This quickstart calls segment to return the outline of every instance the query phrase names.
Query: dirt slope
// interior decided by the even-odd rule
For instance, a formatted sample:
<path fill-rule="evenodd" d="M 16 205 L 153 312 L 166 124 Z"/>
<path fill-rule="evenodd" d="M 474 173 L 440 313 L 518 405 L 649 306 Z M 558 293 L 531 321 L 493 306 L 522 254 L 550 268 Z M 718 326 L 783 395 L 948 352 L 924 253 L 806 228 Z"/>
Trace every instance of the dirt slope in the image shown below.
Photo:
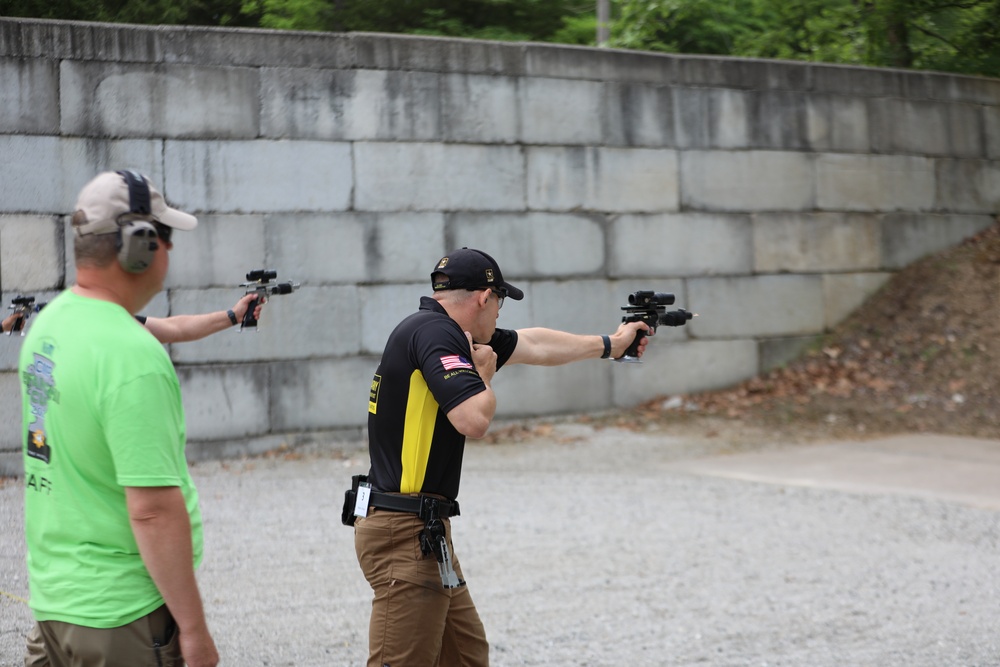
<path fill-rule="evenodd" d="M 771 437 L 778 431 L 788 439 L 867 436 L 898 432 L 932 432 L 1000 439 L 1000 223 L 957 246 L 917 262 L 897 273 L 889 282 L 819 344 L 788 365 L 726 390 L 679 397 L 659 397 L 632 411 L 605 417 L 618 425 L 689 427 L 710 436 L 736 432 Z"/>

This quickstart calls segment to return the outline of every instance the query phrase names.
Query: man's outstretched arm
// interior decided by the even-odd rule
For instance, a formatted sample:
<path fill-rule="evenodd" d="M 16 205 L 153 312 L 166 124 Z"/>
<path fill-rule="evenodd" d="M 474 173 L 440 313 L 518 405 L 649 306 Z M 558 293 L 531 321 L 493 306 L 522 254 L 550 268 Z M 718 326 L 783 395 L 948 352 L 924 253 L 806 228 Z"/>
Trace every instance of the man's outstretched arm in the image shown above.
<path fill-rule="evenodd" d="M 547 366 L 556 366 L 586 359 L 601 358 L 605 350 L 604 341 L 602 335 L 583 335 L 545 328 L 517 329 L 518 338 L 516 347 L 507 364 L 525 364 Z M 611 347 L 610 357 L 615 358 L 621 357 L 635 338 L 637 330 L 649 332 L 649 328 L 644 322 L 623 322 L 614 334 L 608 335 Z M 639 355 L 641 356 L 648 341 L 644 336 L 639 345 Z"/>
<path fill-rule="evenodd" d="M 148 317 L 145 322 L 146 328 L 162 343 L 174 343 L 194 341 L 224 330 L 235 325 L 225 310 L 193 315 L 178 315 L 165 318 Z M 258 296 L 254 294 L 246 294 L 231 308 L 237 323 L 241 321 L 251 301 Z M 259 318 L 262 303 L 255 310 L 255 318 Z"/>

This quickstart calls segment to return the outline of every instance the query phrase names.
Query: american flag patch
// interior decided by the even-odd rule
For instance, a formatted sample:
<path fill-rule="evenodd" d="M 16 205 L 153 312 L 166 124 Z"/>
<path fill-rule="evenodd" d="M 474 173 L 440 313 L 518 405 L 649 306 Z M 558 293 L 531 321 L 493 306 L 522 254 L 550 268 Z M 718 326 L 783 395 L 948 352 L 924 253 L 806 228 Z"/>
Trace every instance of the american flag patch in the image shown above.
<path fill-rule="evenodd" d="M 442 364 L 445 370 L 450 370 L 462 368 L 473 369 L 473 365 L 466 359 L 459 355 L 445 355 L 440 358 Z"/>

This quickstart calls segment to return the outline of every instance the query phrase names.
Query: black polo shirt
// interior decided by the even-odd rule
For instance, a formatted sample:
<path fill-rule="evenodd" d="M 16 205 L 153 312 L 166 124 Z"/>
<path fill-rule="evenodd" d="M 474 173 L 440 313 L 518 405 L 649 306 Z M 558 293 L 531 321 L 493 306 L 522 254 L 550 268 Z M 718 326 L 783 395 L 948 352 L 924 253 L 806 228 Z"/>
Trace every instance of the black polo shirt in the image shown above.
<path fill-rule="evenodd" d="M 422 296 L 419 311 L 404 319 L 390 335 L 371 386 L 368 427 L 371 462 L 369 480 L 375 490 L 386 492 L 416 493 L 420 492 L 437 494 L 454 500 L 458 495 L 465 439 L 448 420 L 446 413 L 467 399 L 485 390 L 485 385 L 474 366 L 468 341 L 462 329 L 433 298 Z M 489 343 L 496 353 L 498 369 L 509 359 L 517 344 L 517 333 L 512 330 L 497 329 Z"/>

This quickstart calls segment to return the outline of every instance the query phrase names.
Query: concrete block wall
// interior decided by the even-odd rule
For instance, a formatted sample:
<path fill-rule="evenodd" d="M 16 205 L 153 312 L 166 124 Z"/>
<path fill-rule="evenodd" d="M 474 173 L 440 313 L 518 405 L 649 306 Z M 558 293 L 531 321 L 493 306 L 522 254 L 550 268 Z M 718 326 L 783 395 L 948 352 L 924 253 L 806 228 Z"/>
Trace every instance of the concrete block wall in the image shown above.
<path fill-rule="evenodd" d="M 773 61 L 666 55 L 560 46 L 367 34 L 325 34 L 0 19 L 0 291 L 6 304 L 18 292 L 50 299 L 75 277 L 67 218 L 80 187 L 100 170 L 134 167 L 148 174 L 173 204 L 200 217 L 197 231 L 177 234 L 167 289 L 145 309 L 150 316 L 205 311 L 231 306 L 248 269 L 267 267 L 301 283 L 300 291 L 270 301 L 257 334 L 224 333 L 169 349 L 182 381 L 192 459 L 229 456 L 364 430 L 369 382 L 388 332 L 428 291 L 429 272 L 439 257 L 462 244 L 489 250 L 527 298 L 504 306 L 499 322 L 504 327 L 549 326 L 582 333 L 608 333 L 617 326 L 627 294 L 637 289 L 668 291 L 701 316 L 682 330 L 661 329 L 641 366 L 592 361 L 559 368 L 509 368 L 498 375 L 499 414 L 508 417 L 623 407 L 663 394 L 688 393 L 730 385 L 785 361 L 846 316 L 902 266 L 991 225 L 1000 205 L 1000 80 L 971 77 Z M 20 423 L 14 337 L 0 348 L 0 409 L 8 424 Z M 0 431 L 0 472 L 19 468 L 20 429 Z"/>

